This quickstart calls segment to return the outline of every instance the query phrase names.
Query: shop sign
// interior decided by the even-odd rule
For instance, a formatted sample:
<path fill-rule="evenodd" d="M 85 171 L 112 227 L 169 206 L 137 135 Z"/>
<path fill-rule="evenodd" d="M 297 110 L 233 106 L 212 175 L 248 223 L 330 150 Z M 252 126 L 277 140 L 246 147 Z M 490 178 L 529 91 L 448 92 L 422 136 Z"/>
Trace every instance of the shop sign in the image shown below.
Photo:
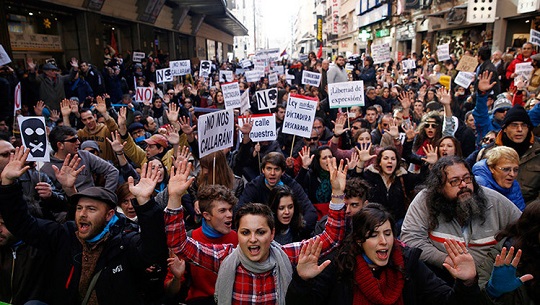
<path fill-rule="evenodd" d="M 386 3 L 369 11 L 363 14 L 358 16 L 358 25 L 360 25 L 363 27 L 368 26 L 368 25 L 388 19 L 391 14 L 391 8 L 390 3 Z"/>
<path fill-rule="evenodd" d="M 467 15 L 466 20 L 470 23 L 491 23 L 495 22 L 495 16 L 497 1 L 487 2 L 489 1 L 482 2 L 475 0 L 469 0 L 467 7 Z"/>
<path fill-rule="evenodd" d="M 338 35 L 339 33 L 339 0 L 332 0 L 332 34 Z"/>
<path fill-rule="evenodd" d="M 399 27 L 396 30 L 396 38 L 398 41 L 411 40 L 415 37 L 416 34 L 414 24 L 411 23 L 405 26 Z"/>
<path fill-rule="evenodd" d="M 383 29 L 377 30 L 376 31 L 376 37 L 379 38 L 390 36 L 390 30 L 386 28 Z"/>
<path fill-rule="evenodd" d="M 10 33 L 10 38 L 11 46 L 12 50 L 17 51 L 27 51 L 56 52 L 63 52 L 61 37 L 56 35 L 28 34 L 30 33 Z"/>
<path fill-rule="evenodd" d="M 517 9 L 517 13 L 521 14 L 524 13 L 538 11 L 540 8 L 540 0 L 519 0 L 518 2 Z"/>

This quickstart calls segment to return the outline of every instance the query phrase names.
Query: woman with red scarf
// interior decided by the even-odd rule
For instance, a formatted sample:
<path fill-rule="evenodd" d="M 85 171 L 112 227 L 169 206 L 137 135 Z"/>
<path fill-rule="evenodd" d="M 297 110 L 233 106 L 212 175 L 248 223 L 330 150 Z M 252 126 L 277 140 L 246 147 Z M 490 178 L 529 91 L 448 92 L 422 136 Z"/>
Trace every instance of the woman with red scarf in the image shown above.
<path fill-rule="evenodd" d="M 461 304 L 478 304 L 482 296 L 479 289 L 474 261 L 463 243 L 447 240 L 445 247 L 453 263 L 453 265 L 443 264 L 456 280 L 454 287 L 449 286 L 435 275 L 419 258 L 421 250 L 407 247 L 394 237 L 394 221 L 389 213 L 380 204 L 370 203 L 359 212 L 353 216 L 352 223 L 353 230 L 346 238 L 341 248 L 337 250 L 331 264 L 328 260 L 318 266 L 320 250 L 318 245 L 312 243 L 302 249 L 297 268 L 287 293 L 287 304 L 389 304 Z"/>

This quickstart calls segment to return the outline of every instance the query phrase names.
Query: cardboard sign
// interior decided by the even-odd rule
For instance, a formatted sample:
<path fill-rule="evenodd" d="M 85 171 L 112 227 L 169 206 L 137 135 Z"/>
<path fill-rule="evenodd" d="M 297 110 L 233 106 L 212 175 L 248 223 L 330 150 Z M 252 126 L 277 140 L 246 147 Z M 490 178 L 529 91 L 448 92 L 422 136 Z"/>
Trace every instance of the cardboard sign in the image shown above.
<path fill-rule="evenodd" d="M 11 60 L 4 48 L 0 43 L 0 66 L 5 65 L 11 62 Z"/>
<path fill-rule="evenodd" d="M 228 110 L 218 111 L 199 116 L 197 125 L 198 127 L 199 152 L 201 158 L 214 152 L 233 146 L 234 117 L 234 113 L 232 109 Z"/>
<path fill-rule="evenodd" d="M 219 75 L 219 82 L 222 83 L 232 82 L 234 80 L 233 73 L 232 71 L 226 70 L 220 70 Z"/>
<path fill-rule="evenodd" d="M 158 83 L 170 82 L 173 80 L 173 76 L 169 67 L 164 69 L 156 70 L 156 83 L 160 84 Z"/>
<path fill-rule="evenodd" d="M 261 76 L 259 71 L 246 71 L 245 73 L 246 81 L 249 82 L 256 82 L 260 80 Z"/>
<path fill-rule="evenodd" d="M 321 73 L 317 73 L 308 71 L 307 70 L 303 70 L 302 77 L 302 81 L 301 79 L 302 84 L 305 84 L 318 87 L 320 83 L 321 79 Z"/>
<path fill-rule="evenodd" d="M 385 44 L 373 45 L 371 47 L 371 55 L 374 61 L 374 64 L 379 64 L 388 62 L 391 60 L 390 51 L 390 44 L 388 43 L 383 43 Z"/>
<path fill-rule="evenodd" d="M 460 71 L 456 76 L 455 80 L 454 81 L 456 84 L 462 87 L 467 89 L 474 80 L 475 78 L 475 73 L 471 72 L 466 72 Z"/>
<path fill-rule="evenodd" d="M 456 68 L 456 70 L 466 72 L 475 72 L 476 69 L 478 65 L 478 61 L 476 57 L 471 56 L 467 55 L 463 55 L 460 60 Z"/>
<path fill-rule="evenodd" d="M 276 85 L 277 84 L 279 80 L 278 77 L 278 73 L 276 72 L 274 72 L 268 75 L 269 85 L 272 86 Z"/>
<path fill-rule="evenodd" d="M 141 103 L 148 101 L 152 102 L 153 92 L 152 88 L 148 87 L 137 87 L 136 90 L 135 101 Z"/>
<path fill-rule="evenodd" d="M 177 61 L 171 61 L 169 64 L 171 71 L 172 75 L 175 76 L 181 76 L 189 74 L 191 74 L 191 65 L 190 60 L 179 60 Z"/>
<path fill-rule="evenodd" d="M 19 116 L 18 119 L 22 141 L 25 147 L 30 149 L 30 153 L 27 160 L 30 161 L 35 161 L 50 162 L 50 157 L 49 146 L 47 145 L 48 141 L 45 122 L 45 118 L 41 116 L 29 117 Z"/>
<path fill-rule="evenodd" d="M 255 98 L 257 102 L 258 110 L 262 110 L 274 108 L 277 106 L 278 95 L 278 91 L 277 88 L 272 88 L 264 90 L 256 91 L 254 97 Z"/>
<path fill-rule="evenodd" d="M 16 85 L 14 95 L 14 116 L 16 112 L 16 111 L 21 109 L 22 102 L 21 95 L 21 84 L 20 82 Z"/>
<path fill-rule="evenodd" d="M 533 29 L 530 30 L 530 35 L 529 42 L 530 42 L 535 45 L 540 46 L 540 31 L 537 31 Z"/>
<path fill-rule="evenodd" d="M 232 82 L 228 83 L 222 83 L 221 86 L 222 91 L 224 99 L 226 109 L 232 109 L 241 107 L 241 96 L 238 82 Z"/>
<path fill-rule="evenodd" d="M 311 137 L 311 133 L 315 117 L 315 113 L 317 105 L 316 101 L 304 96 L 291 94 L 288 99 L 285 116 L 282 129 L 282 132 L 287 134 L 296 135 L 307 138 Z"/>
<path fill-rule="evenodd" d="M 211 72 L 211 68 L 212 64 L 211 61 L 207 60 L 202 60 L 200 64 L 200 68 L 199 75 L 201 77 L 208 78 Z"/>
<path fill-rule="evenodd" d="M 451 76 L 444 75 L 440 76 L 440 77 L 438 82 L 445 87 L 446 87 L 447 90 L 450 90 L 451 78 Z"/>
<path fill-rule="evenodd" d="M 240 115 L 241 114 L 245 114 L 246 112 L 247 111 L 251 109 L 249 93 L 249 90 L 245 90 L 243 94 L 242 92 L 241 99 Z"/>
<path fill-rule="evenodd" d="M 416 67 L 416 62 L 414 60 L 410 59 L 406 60 L 404 60 L 402 61 L 402 65 L 403 69 L 407 69 L 408 70 L 417 68 Z"/>
<path fill-rule="evenodd" d="M 438 61 L 441 61 L 450 60 L 449 44 L 445 44 L 437 46 L 437 57 Z"/>
<path fill-rule="evenodd" d="M 335 108 L 357 106 L 365 106 L 364 95 L 364 85 L 363 81 L 355 81 L 353 82 L 347 82 L 328 84 L 329 102 L 330 108 Z"/>
<path fill-rule="evenodd" d="M 276 124 L 275 118 L 275 114 L 256 114 L 251 116 L 253 123 L 252 129 L 250 133 L 250 139 L 254 142 L 269 141 L 273 141 L 277 139 Z M 241 128 L 243 125 L 243 117 L 241 115 L 238 119 L 238 124 Z M 240 138 L 244 137 L 240 132 Z"/>
<path fill-rule="evenodd" d="M 250 67 L 251 67 L 252 63 L 249 59 L 245 59 L 241 61 L 240 64 L 242 68 L 246 69 Z"/>
<path fill-rule="evenodd" d="M 146 56 L 144 52 L 133 52 L 132 59 L 133 62 L 142 62 L 140 61 L 146 57 Z"/>

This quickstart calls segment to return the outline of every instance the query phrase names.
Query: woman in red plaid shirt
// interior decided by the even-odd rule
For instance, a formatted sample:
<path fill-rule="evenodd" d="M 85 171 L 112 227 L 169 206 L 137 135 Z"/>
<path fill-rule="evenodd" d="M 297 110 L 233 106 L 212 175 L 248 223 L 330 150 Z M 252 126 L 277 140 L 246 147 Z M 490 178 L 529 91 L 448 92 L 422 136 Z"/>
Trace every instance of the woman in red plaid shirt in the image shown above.
<path fill-rule="evenodd" d="M 256 203 L 249 204 L 241 208 L 235 216 L 235 225 L 238 229 L 238 247 L 236 248 L 231 244 L 202 244 L 186 236 L 181 203 L 181 197 L 194 178 L 187 179 L 192 166 L 185 161 L 179 163 L 178 169 L 172 168 L 168 189 L 169 200 L 165 215 L 165 227 L 168 247 L 179 257 L 218 273 L 215 297 L 217 304 L 275 304 L 284 305 L 287 288 L 292 278 L 293 265 L 297 265 L 302 245 L 315 241 L 323 255 L 328 253 L 339 245 L 345 234 L 345 213 L 343 201 L 346 181 L 346 168 L 343 161 L 337 167 L 336 158 L 331 158 L 329 166 L 332 184 L 332 200 L 330 206 L 328 221 L 324 232 L 309 240 L 284 245 L 280 245 L 274 241 L 275 226 L 272 212 L 267 205 Z"/>

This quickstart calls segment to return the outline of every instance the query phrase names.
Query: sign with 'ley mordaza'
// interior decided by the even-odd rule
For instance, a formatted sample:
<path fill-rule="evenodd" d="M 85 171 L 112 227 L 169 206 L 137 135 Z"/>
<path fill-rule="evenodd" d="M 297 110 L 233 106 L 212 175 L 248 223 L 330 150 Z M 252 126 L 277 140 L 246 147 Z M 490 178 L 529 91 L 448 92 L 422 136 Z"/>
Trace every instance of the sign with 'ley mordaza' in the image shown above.
<path fill-rule="evenodd" d="M 364 97 L 364 86 L 363 81 L 355 81 L 353 82 L 347 82 L 328 84 L 329 102 L 330 108 L 335 108 L 357 106 L 365 106 Z"/>
<path fill-rule="evenodd" d="M 199 148 L 200 158 L 222 149 L 228 148 L 233 146 L 234 118 L 234 113 L 232 109 L 215 112 L 200 116 L 197 123 L 198 129 Z"/>
<path fill-rule="evenodd" d="M 291 94 L 288 99 L 285 116 L 282 129 L 282 132 L 288 134 L 296 135 L 307 138 L 311 137 L 311 133 L 315 116 L 315 113 L 317 105 L 317 101 L 313 98 L 307 97 L 300 95 Z"/>

